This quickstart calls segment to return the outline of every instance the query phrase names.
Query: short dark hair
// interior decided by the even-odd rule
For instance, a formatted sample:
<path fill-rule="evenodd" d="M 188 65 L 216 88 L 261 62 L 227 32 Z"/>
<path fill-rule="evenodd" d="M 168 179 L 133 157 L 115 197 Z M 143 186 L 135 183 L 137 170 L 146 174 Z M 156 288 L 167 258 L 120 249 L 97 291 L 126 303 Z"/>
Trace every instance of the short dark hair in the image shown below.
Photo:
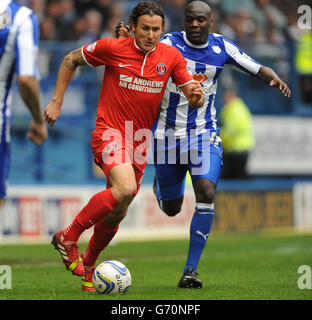
<path fill-rule="evenodd" d="M 135 26 L 137 25 L 139 17 L 143 15 L 148 15 L 152 16 L 153 15 L 157 15 L 161 17 L 163 21 L 162 25 L 164 28 L 165 22 L 165 14 L 161 6 L 157 3 L 153 1 L 147 1 L 145 2 L 141 2 L 136 5 L 133 9 L 130 15 L 129 19 L 129 23 L 133 22 Z"/>
<path fill-rule="evenodd" d="M 184 8 L 185 6 L 185 8 L 193 2 L 198 1 L 202 2 L 210 6 L 210 1 L 208 0 L 186 0 L 185 4 Z"/>

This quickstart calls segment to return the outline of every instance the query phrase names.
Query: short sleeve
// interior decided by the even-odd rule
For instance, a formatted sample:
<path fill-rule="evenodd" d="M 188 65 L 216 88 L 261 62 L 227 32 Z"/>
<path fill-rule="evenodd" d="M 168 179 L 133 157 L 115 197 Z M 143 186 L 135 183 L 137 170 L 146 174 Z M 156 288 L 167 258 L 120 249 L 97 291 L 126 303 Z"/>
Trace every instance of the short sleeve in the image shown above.
<path fill-rule="evenodd" d="M 81 48 L 83 57 L 89 66 L 96 67 L 102 65 L 109 65 L 110 61 L 110 58 L 112 54 L 112 39 L 101 39 L 91 44 L 86 45 Z"/>
<path fill-rule="evenodd" d="M 173 82 L 175 83 L 177 87 L 182 87 L 194 81 L 193 77 L 192 76 L 187 70 L 187 62 L 180 52 L 176 49 L 175 50 L 174 50 L 176 54 L 175 54 L 174 58 L 176 62 L 172 75 Z"/>
<path fill-rule="evenodd" d="M 228 40 L 224 39 L 224 42 L 225 50 L 229 58 L 227 63 L 237 68 L 241 71 L 255 75 L 257 74 L 261 66 L 261 64 L 255 60 L 250 57 L 245 53 L 236 45 L 232 42 Z"/>
<path fill-rule="evenodd" d="M 32 14 L 27 17 L 19 27 L 18 30 L 15 45 L 15 58 L 16 56 L 15 71 L 17 75 L 24 76 L 33 76 L 39 78 L 38 65 L 38 55 L 39 51 L 38 47 L 39 43 L 39 27 L 36 15 Z"/>

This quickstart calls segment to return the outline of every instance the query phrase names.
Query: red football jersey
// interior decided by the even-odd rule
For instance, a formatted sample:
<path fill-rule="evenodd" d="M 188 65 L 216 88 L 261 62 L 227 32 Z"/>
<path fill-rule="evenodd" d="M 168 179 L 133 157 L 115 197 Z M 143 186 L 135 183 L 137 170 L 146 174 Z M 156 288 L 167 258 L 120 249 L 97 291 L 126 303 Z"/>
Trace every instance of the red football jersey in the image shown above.
<path fill-rule="evenodd" d="M 118 39 L 107 38 L 99 40 L 93 44 L 87 45 L 82 48 L 82 53 L 86 61 L 90 66 L 95 67 L 105 64 L 105 71 L 97 112 L 96 129 L 93 136 L 99 136 L 105 128 L 110 128 L 119 129 L 123 136 L 125 133 L 125 121 L 133 121 L 133 133 L 142 128 L 151 129 L 159 112 L 161 102 L 169 77 L 172 77 L 174 83 L 180 87 L 194 80 L 186 70 L 187 62 L 177 49 L 162 43 L 158 43 L 154 50 L 147 53 L 143 52 L 137 45 L 134 38 Z"/>

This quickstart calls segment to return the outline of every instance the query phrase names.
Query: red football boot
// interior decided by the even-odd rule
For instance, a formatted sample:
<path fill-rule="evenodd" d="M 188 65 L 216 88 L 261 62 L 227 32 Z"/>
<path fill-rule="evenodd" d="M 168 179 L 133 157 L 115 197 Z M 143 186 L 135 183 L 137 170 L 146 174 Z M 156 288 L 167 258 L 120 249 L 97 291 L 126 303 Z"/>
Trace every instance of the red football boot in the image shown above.
<path fill-rule="evenodd" d="M 82 289 L 83 291 L 96 292 L 96 291 L 93 285 L 92 278 L 94 273 L 95 267 L 93 266 L 88 266 L 84 265 L 85 273 L 84 277 L 82 277 Z"/>
<path fill-rule="evenodd" d="M 81 257 L 79 256 L 78 249 L 79 248 L 76 242 L 68 241 L 64 241 L 63 231 L 62 231 L 55 233 L 52 239 L 51 244 L 53 244 L 56 250 L 58 250 L 62 257 L 63 261 L 63 262 L 68 270 L 70 271 L 75 275 L 80 276 L 84 276 L 85 272 Z"/>

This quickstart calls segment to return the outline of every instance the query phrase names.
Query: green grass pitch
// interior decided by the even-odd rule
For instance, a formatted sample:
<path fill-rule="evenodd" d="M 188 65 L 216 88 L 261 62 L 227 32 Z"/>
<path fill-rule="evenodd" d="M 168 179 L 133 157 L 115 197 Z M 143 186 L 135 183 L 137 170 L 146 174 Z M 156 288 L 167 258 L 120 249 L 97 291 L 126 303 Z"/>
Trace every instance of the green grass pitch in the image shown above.
<path fill-rule="evenodd" d="M 298 269 L 300 265 L 307 265 L 312 267 L 312 234 L 278 233 L 254 233 L 252 234 L 211 235 L 208 241 L 197 271 L 204 287 L 200 290 L 180 289 L 176 287 L 185 263 L 188 246 L 188 241 L 182 240 L 139 242 L 122 242 L 109 246 L 101 255 L 97 263 L 107 260 L 118 260 L 124 263 L 130 270 L 132 277 L 132 285 L 128 293 L 122 296 L 113 296 L 82 292 L 81 287 L 81 280 L 67 271 L 61 262 L 60 254 L 49 244 L 33 245 L 0 245 L 0 265 L 10 265 L 12 272 L 12 289 L 0 289 L 0 300 L 312 300 L 312 290 L 298 288 Z M 86 244 L 80 244 L 81 250 L 85 248 Z"/>

